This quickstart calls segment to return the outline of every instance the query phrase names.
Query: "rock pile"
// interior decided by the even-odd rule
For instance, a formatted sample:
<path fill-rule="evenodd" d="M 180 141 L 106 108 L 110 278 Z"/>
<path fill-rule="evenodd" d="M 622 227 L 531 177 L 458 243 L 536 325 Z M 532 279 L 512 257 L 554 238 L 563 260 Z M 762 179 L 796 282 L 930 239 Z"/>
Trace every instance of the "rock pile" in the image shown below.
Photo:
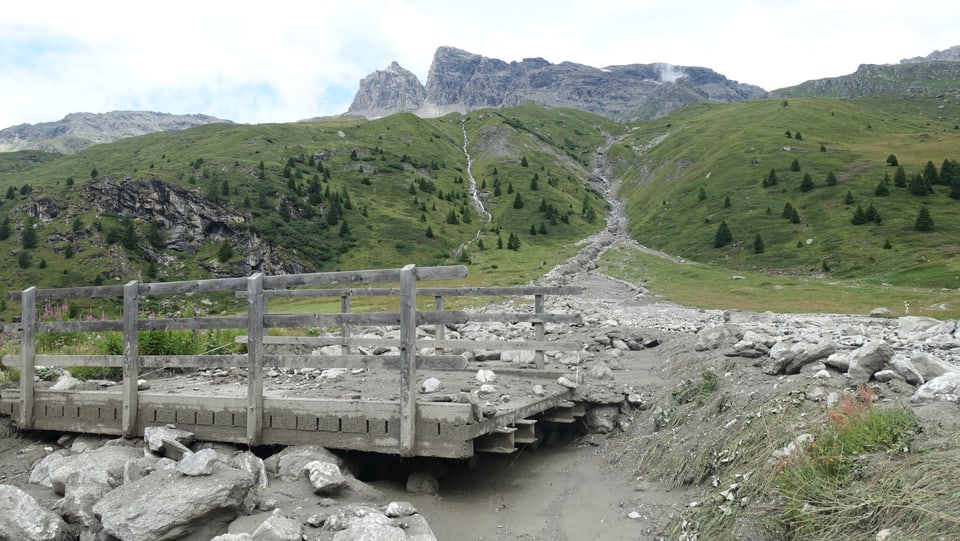
<path fill-rule="evenodd" d="M 393 501 L 384 505 L 351 503 L 358 498 L 370 501 L 384 498 L 380 493 L 341 469 L 346 466 L 342 458 L 319 446 L 289 447 L 265 460 L 229 445 L 194 444 L 192 434 L 169 426 L 147 427 L 144 439 L 105 439 L 82 436 L 62 436 L 59 450 L 48 449 L 49 453 L 32 468 L 30 486 L 45 487 L 61 498 L 48 511 L 28 490 L 0 483 L 0 538 L 21 541 L 111 540 L 152 541 L 187 539 L 229 541 L 296 541 L 321 538 L 308 532 L 313 529 L 326 532 L 328 538 L 338 541 L 365 539 L 436 541 L 425 521 L 409 503 Z M 305 500 L 291 512 L 280 511 L 280 500 L 294 492 L 305 495 L 316 494 L 314 509 Z M 231 525 L 239 516 L 255 518 L 251 526 L 242 529 Z"/>

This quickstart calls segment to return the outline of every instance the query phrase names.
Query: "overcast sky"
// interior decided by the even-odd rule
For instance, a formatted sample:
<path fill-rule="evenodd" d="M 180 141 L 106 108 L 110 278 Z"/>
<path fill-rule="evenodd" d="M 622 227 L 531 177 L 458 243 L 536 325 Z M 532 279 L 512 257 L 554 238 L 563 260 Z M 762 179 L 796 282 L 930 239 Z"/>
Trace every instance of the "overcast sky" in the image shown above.
<path fill-rule="evenodd" d="M 463 2 L 452 0 L 369 0 L 259 1 L 167 0 L 159 2 L 49 0 L 5 3 L 0 14 L 0 127 L 58 120 L 70 112 L 106 112 L 116 110 L 147 110 L 180 114 L 203 113 L 243 123 L 285 122 L 346 112 L 361 78 L 396 61 L 425 82 L 436 47 L 449 46 L 507 61 L 539 56 L 553 63 L 568 61 L 595 66 L 658 62 L 711 68 L 731 79 L 773 90 L 812 79 L 852 74 L 860 63 L 894 63 L 960 44 L 960 3 L 955 0 L 723 0 L 503 0 Z"/>

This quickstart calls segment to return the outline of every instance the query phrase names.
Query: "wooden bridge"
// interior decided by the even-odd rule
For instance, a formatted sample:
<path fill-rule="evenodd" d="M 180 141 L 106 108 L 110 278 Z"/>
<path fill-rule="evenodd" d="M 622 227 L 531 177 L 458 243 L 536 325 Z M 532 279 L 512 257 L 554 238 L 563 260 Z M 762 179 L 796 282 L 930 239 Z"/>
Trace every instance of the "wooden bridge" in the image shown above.
<path fill-rule="evenodd" d="M 571 422 L 582 413 L 581 405 L 571 401 L 571 391 L 557 384 L 558 372 L 545 372 L 545 351 L 579 351 L 580 342 L 545 340 L 545 325 L 579 323 L 579 314 L 545 314 L 543 296 L 580 294 L 580 287 L 417 288 L 417 282 L 455 279 L 467 275 L 464 266 L 420 267 L 408 265 L 400 269 L 337 272 L 186 281 L 38 290 L 32 287 L 8 296 L 22 303 L 20 323 L 8 325 L 6 332 L 19 334 L 20 354 L 4 356 L 4 365 L 20 367 L 20 387 L 0 390 L 0 414 L 12 417 L 19 428 L 139 437 L 147 426 L 172 424 L 195 433 L 197 439 L 245 444 L 319 444 L 330 448 L 423 456 L 468 458 L 478 451 L 512 452 L 517 444 L 536 443 L 540 437 L 538 424 Z M 397 387 L 385 398 L 361 389 L 359 397 L 295 396 L 264 386 L 264 367 L 285 369 L 328 368 L 368 369 L 370 374 L 393 374 Z M 464 355 L 445 352 L 470 349 L 535 351 L 532 369 L 513 365 L 497 371 L 497 386 L 514 386 L 508 401 L 478 404 L 476 392 L 418 396 L 418 378 L 440 370 L 459 390 L 479 386 L 472 378 L 477 369 Z M 246 329 L 246 353 L 222 355 L 139 355 L 139 331 L 225 329 Z M 247 300 L 246 314 L 214 317 L 146 318 L 141 315 L 140 299 L 157 295 L 187 295 L 228 291 Z M 137 390 L 143 371 L 165 368 L 190 369 L 224 369 L 245 367 L 247 385 L 216 389 Z M 123 379 L 119 385 L 101 390 L 56 391 L 30 377 L 38 367 L 96 366 L 122 367 Z M 120 332 L 123 340 L 123 355 L 36 355 L 37 333 L 76 333 Z M 69 321 L 39 321 L 36 302 L 101 297 L 122 298 L 122 318 L 115 320 Z M 445 338 L 446 327 L 471 322 L 531 323 L 530 339 L 476 341 Z M 444 297 L 481 296 L 533 296 L 532 310 L 509 313 L 475 313 L 444 309 Z M 270 313 L 267 308 L 270 297 L 341 297 L 341 312 L 304 314 Z M 351 299 L 363 296 L 399 296 L 398 312 L 351 313 Z M 340 355 L 266 353 L 266 346 L 340 346 Z M 353 331 L 371 326 L 399 328 L 399 338 L 353 337 Z M 270 336 L 267 330 L 295 328 L 323 332 L 322 336 Z M 399 353 L 379 355 L 358 354 L 359 348 L 382 347 Z M 418 311 L 416 297 L 433 297 L 433 309 Z M 434 339 L 417 341 L 417 327 L 432 327 Z M 399 287 L 355 287 L 359 285 L 399 283 Z M 536 394 L 531 391 L 538 383 L 544 390 Z"/>

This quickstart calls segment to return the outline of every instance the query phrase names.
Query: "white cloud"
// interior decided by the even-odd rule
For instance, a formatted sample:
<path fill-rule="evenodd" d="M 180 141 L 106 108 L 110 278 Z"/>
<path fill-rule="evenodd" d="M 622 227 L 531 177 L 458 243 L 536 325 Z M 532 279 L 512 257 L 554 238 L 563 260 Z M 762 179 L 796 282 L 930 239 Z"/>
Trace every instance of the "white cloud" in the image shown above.
<path fill-rule="evenodd" d="M 361 78 L 395 60 L 425 81 L 434 52 L 438 46 L 451 46 L 507 61 L 540 56 L 554 63 L 569 61 L 595 66 L 657 62 L 708 67 L 735 80 L 774 89 L 811 79 L 852 73 L 860 63 L 891 63 L 959 44 L 954 22 L 960 19 L 960 6 L 940 0 L 915 0 L 911 2 L 814 0 L 790 3 L 768 0 L 668 2 L 649 0 L 492 0 L 471 3 L 434 0 L 330 0 L 308 3 L 280 0 L 270 3 L 172 0 L 154 5 L 107 0 L 90 3 L 49 0 L 40 7 L 20 2 L 5 6 L 0 25 L 0 126 L 56 120 L 70 112 L 142 109 L 176 113 L 205 113 L 242 122 L 282 122 L 345 112 Z"/>

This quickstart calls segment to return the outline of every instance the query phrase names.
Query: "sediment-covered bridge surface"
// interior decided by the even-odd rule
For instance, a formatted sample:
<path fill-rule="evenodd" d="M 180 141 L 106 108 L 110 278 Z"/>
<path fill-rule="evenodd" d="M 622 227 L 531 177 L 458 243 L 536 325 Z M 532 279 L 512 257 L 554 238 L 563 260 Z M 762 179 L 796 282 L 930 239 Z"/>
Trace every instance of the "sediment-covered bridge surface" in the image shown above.
<path fill-rule="evenodd" d="M 470 458 L 476 451 L 512 452 L 518 444 L 536 444 L 542 435 L 537 423 L 568 423 L 583 414 L 583 405 L 572 401 L 580 342 L 563 340 L 564 328 L 579 322 L 578 314 L 544 312 L 544 296 L 579 294 L 574 287 L 451 288 L 417 286 L 418 282 L 463 278 L 465 267 L 407 267 L 400 269 L 306 274 L 160 283 L 131 282 L 125 285 L 25 291 L 9 294 L 23 305 L 21 321 L 6 330 L 20 339 L 20 354 L 5 356 L 4 364 L 20 367 L 22 374 L 34 374 L 36 367 L 111 366 L 123 368 L 123 381 L 115 385 L 88 383 L 67 389 L 22 377 L 19 388 L 0 391 L 0 414 L 12 417 L 19 428 L 138 437 L 150 426 L 176 425 L 202 440 L 261 445 L 319 444 L 329 448 L 419 456 Z M 137 350 L 140 330 L 178 331 L 226 328 L 245 329 L 246 354 L 224 355 L 140 355 Z M 247 300 L 247 313 L 233 316 L 180 318 L 144 318 L 139 308 L 141 299 L 155 295 L 190 295 L 228 291 Z M 124 355 L 88 355 L 36 354 L 36 335 L 57 332 L 122 332 Z M 119 318 L 90 321 L 41 321 L 37 316 L 37 303 L 75 298 L 122 298 L 123 308 Z M 268 299 L 283 297 L 340 297 L 339 313 L 286 314 L 269 312 Z M 529 301 L 514 312 L 444 310 L 444 300 L 464 296 L 523 297 Z M 466 339 L 460 329 L 528 322 L 529 336 L 504 337 L 476 332 L 480 338 Z M 398 311 L 351 312 L 351 298 L 390 297 L 400 305 Z M 165 369 L 188 370 L 190 375 L 170 379 L 141 377 Z M 418 309 L 417 298 L 433 300 L 427 310 Z M 400 287 L 357 287 L 376 283 Z M 270 335 L 271 329 L 285 329 L 282 336 Z"/>

